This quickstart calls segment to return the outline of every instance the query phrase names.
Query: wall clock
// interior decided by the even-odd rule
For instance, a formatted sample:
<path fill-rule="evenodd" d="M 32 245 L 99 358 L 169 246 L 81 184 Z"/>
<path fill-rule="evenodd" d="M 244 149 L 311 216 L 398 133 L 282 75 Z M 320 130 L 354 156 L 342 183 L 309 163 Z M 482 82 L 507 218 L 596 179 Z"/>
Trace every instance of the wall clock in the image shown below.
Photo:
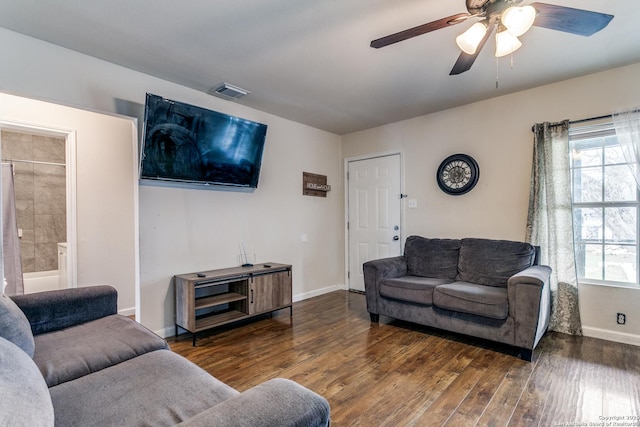
<path fill-rule="evenodd" d="M 455 154 L 448 157 L 442 162 L 438 168 L 436 177 L 438 185 L 443 192 L 452 195 L 461 195 L 470 191 L 477 184 L 479 177 L 479 168 L 477 162 L 470 156 L 463 154 Z"/>

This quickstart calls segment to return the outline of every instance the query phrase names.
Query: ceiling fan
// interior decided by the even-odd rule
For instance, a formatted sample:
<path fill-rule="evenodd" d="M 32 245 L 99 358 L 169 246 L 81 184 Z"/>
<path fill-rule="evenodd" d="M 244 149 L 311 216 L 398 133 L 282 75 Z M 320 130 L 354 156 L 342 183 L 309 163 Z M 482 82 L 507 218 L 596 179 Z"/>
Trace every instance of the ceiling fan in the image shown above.
<path fill-rule="evenodd" d="M 523 44 L 516 38 L 525 33 L 532 25 L 584 36 L 589 36 L 605 28 L 614 16 L 612 15 L 562 6 L 536 2 L 522 7 L 518 6 L 524 0 L 466 0 L 467 13 L 460 13 L 386 36 L 372 41 L 370 47 L 380 48 L 417 36 L 464 22 L 472 18 L 483 18 L 455 39 L 462 51 L 449 75 L 457 75 L 469 70 L 489 37 L 496 28 L 496 58 L 513 53 Z"/>

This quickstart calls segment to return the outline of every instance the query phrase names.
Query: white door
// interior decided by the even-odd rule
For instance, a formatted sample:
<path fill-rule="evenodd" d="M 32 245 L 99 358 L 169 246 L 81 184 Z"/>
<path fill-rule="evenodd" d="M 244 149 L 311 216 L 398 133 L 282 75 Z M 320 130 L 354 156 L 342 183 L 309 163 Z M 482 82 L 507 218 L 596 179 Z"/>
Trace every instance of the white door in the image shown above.
<path fill-rule="evenodd" d="M 369 260 L 400 255 L 401 251 L 401 203 L 400 154 L 389 155 L 348 162 L 348 255 L 349 259 L 348 284 L 349 290 L 364 291 L 363 263 Z"/>

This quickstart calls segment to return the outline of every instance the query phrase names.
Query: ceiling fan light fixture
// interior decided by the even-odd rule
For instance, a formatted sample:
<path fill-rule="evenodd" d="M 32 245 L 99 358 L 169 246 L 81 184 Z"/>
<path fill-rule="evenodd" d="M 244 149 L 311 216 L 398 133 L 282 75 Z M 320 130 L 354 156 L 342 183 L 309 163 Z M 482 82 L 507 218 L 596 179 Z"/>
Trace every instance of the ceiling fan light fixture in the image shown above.
<path fill-rule="evenodd" d="M 513 36 L 518 37 L 527 32 L 533 24 L 537 14 L 536 10 L 533 6 L 527 5 L 528 6 L 518 7 L 513 6 L 508 8 L 502 13 L 501 22 Z"/>
<path fill-rule="evenodd" d="M 496 34 L 496 49 L 495 56 L 499 58 L 507 55 L 511 54 L 520 48 L 522 44 L 518 38 L 505 29 L 501 31 Z"/>
<path fill-rule="evenodd" d="M 487 31 L 487 27 L 481 22 L 477 22 L 468 29 L 463 33 L 456 37 L 456 42 L 459 48 L 464 52 L 470 55 L 474 55 L 478 47 L 478 46 L 484 37 Z"/>

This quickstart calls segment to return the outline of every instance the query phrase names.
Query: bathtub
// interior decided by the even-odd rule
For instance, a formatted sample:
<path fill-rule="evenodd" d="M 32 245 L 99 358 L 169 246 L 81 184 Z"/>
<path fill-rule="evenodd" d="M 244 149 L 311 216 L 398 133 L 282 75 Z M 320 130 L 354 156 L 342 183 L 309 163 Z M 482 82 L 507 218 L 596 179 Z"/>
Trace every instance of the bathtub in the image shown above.
<path fill-rule="evenodd" d="M 23 273 L 24 291 L 25 294 L 44 291 L 59 289 L 59 270 L 51 270 L 50 271 L 46 271 Z"/>
<path fill-rule="evenodd" d="M 58 270 L 43 271 L 35 272 L 23 273 L 24 294 L 65 288 L 67 287 L 67 269 L 66 265 L 67 261 L 67 243 L 58 243 Z"/>

